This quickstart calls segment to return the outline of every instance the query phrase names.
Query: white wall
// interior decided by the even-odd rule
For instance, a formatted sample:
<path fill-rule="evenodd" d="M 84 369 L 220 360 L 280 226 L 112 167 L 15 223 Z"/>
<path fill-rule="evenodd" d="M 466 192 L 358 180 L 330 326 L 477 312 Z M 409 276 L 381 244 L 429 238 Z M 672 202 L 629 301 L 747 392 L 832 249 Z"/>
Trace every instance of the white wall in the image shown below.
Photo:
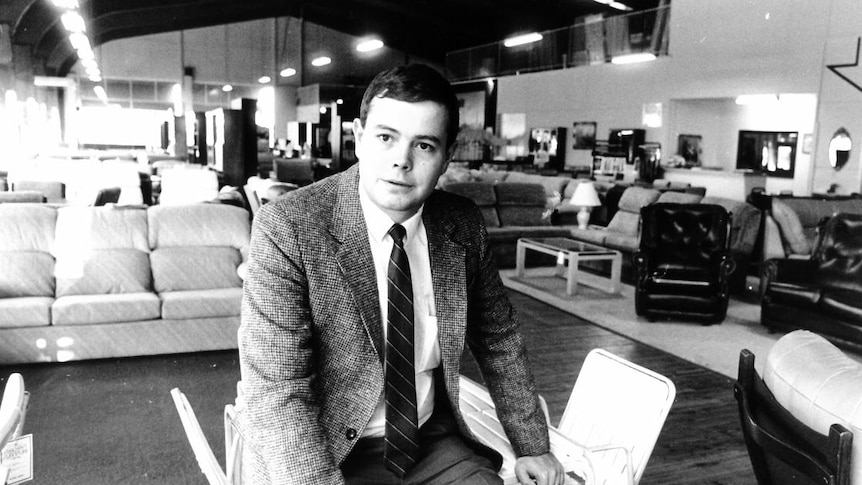
<path fill-rule="evenodd" d="M 661 142 L 664 158 L 675 152 L 678 133 L 691 131 L 675 121 L 671 101 L 735 97 L 742 94 L 778 93 L 820 93 L 824 59 L 824 46 L 832 24 L 829 13 L 832 4 L 849 6 L 854 0 L 674 0 L 671 5 L 670 55 L 649 63 L 619 66 L 608 64 L 499 78 L 498 113 L 525 113 L 527 126 L 571 126 L 574 121 L 597 121 L 597 138 L 605 140 L 609 129 L 623 127 L 640 128 L 643 103 L 662 102 L 664 119 L 661 128 L 647 128 L 647 141 Z M 735 165 L 736 133 L 719 127 L 715 121 L 703 120 L 701 127 L 719 132 L 714 143 L 704 132 L 705 154 L 710 164 L 727 167 L 729 158 Z M 797 151 L 797 176 L 789 185 L 797 194 L 807 190 L 809 170 L 807 161 L 800 162 L 801 149 Z M 816 123 L 813 114 L 797 116 L 792 131 L 811 132 Z M 862 10 L 857 7 L 848 14 L 857 18 L 856 26 L 862 24 Z M 765 125 L 747 128 L 779 131 L 762 118 Z M 567 160 L 576 155 L 568 143 Z M 719 107 L 713 106 L 708 111 L 714 117 Z M 857 130 L 862 147 L 861 125 Z M 841 19 L 852 30 L 854 24 Z"/>

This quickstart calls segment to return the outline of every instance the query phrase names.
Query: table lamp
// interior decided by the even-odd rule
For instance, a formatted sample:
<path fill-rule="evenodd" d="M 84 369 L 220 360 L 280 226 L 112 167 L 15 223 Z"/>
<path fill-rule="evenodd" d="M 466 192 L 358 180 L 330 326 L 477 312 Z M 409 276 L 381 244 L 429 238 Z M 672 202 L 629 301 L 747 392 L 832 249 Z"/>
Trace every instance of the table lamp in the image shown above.
<path fill-rule="evenodd" d="M 598 195 L 592 182 L 580 182 L 570 200 L 570 205 L 579 206 L 580 210 L 577 215 L 578 227 L 581 229 L 587 229 L 590 217 L 591 208 L 601 205 Z"/>

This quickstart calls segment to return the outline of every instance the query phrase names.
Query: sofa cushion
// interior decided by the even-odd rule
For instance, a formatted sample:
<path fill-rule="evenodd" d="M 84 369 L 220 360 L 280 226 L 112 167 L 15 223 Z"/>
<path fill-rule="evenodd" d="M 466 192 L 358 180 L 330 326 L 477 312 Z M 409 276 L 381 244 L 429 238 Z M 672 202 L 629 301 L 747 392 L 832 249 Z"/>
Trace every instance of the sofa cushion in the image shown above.
<path fill-rule="evenodd" d="M 517 206 L 500 206 L 497 210 L 501 227 L 512 226 L 541 226 L 550 225 L 549 212 L 543 207 Z"/>
<path fill-rule="evenodd" d="M 638 244 L 639 242 L 637 234 L 633 235 L 618 234 L 608 231 L 605 237 L 602 245 L 608 248 L 626 252 L 632 253 L 638 250 Z"/>
<path fill-rule="evenodd" d="M 84 207 L 76 206 L 69 206 L 58 209 L 56 235 L 57 245 L 55 251 L 56 255 L 62 252 L 74 253 L 84 251 L 106 249 L 129 248 L 145 252 L 149 250 L 147 238 L 148 231 L 146 210 L 139 208 L 126 208 L 119 206 Z"/>
<path fill-rule="evenodd" d="M 823 229 L 823 239 L 812 258 L 817 264 L 817 271 L 814 279 L 815 283 L 824 288 L 844 289 L 862 293 L 862 214 L 840 214 L 830 219 Z"/>
<path fill-rule="evenodd" d="M 21 297 L 17 298 L 0 298 L 0 328 L 26 327 L 39 326 L 48 326 L 51 322 L 51 306 L 54 301 L 54 297 Z"/>
<path fill-rule="evenodd" d="M 149 320 L 158 319 L 160 315 L 160 302 L 157 294 L 149 293 L 127 293 L 103 295 L 73 295 L 60 297 L 52 304 L 52 325 L 64 325 L 110 323 Z"/>
<path fill-rule="evenodd" d="M 721 197 L 705 196 L 700 203 L 720 205 L 730 214 L 731 219 L 730 242 L 730 249 L 736 253 L 751 255 L 757 242 L 760 232 L 760 228 L 762 215 L 761 211 L 750 203 Z"/>
<path fill-rule="evenodd" d="M 111 249 L 109 250 L 96 250 L 58 256 L 56 271 L 57 296 L 97 294 L 136 293 L 152 291 L 152 283 L 149 254 L 135 249 Z"/>
<path fill-rule="evenodd" d="M 18 251 L 14 252 L 0 252 L 0 298 L 39 296 L 53 297 L 55 293 L 54 264 L 54 258 L 46 252 L 28 251 Z"/>
<path fill-rule="evenodd" d="M 213 289 L 221 288 L 242 287 L 242 282 L 237 273 L 237 269 L 242 261 L 242 257 L 238 249 L 230 247 L 218 247 L 195 246 L 191 247 L 167 247 L 154 250 L 149 257 L 152 268 L 154 289 L 158 292 Z"/>
<path fill-rule="evenodd" d="M 618 210 L 631 212 L 639 215 L 641 208 L 656 202 L 661 193 L 657 190 L 640 187 L 627 187 L 623 193 L 618 203 Z"/>
<path fill-rule="evenodd" d="M 842 320 L 856 322 L 862 321 L 862 301 L 858 290 L 841 290 L 831 289 L 822 291 L 822 295 L 820 301 L 824 313 L 836 316 Z"/>
<path fill-rule="evenodd" d="M 616 213 L 606 227 L 606 230 L 610 233 L 614 233 L 625 236 L 633 237 L 637 237 L 639 228 L 640 218 L 640 214 L 621 210 Z"/>
<path fill-rule="evenodd" d="M 179 246 L 227 246 L 239 249 L 244 259 L 247 254 L 250 234 L 249 213 L 243 209 L 231 205 L 199 203 L 186 205 L 168 206 L 151 206 L 148 211 L 150 249 Z"/>
<path fill-rule="evenodd" d="M 778 225 L 780 230 L 783 244 L 786 252 L 793 254 L 810 254 L 811 250 L 810 236 L 806 234 L 796 212 L 780 199 L 772 199 L 771 215 Z"/>
<path fill-rule="evenodd" d="M 239 316 L 241 310 L 242 288 L 222 288 L 222 289 L 187 291 L 172 291 L 164 292 L 159 295 L 162 300 L 162 319 L 173 319 L 208 318 L 214 317 Z"/>
<path fill-rule="evenodd" d="M 493 184 L 482 182 L 457 182 L 446 185 L 446 191 L 466 197 L 473 201 L 477 206 L 482 207 L 491 206 L 495 205 L 497 199 Z"/>
<path fill-rule="evenodd" d="M 765 365 L 763 379 L 779 403 L 803 423 L 822 434 L 828 434 L 830 426 L 835 423 L 844 424 L 855 436 L 862 436 L 862 385 L 862 366 L 822 337 L 809 331 L 799 330 L 788 333 L 777 341 L 768 354 Z M 862 446 L 854 445 L 851 452 L 851 483 L 862 483 Z"/>
<path fill-rule="evenodd" d="M 0 252 L 13 251 L 33 251 L 52 252 L 55 244 L 55 231 L 57 215 L 57 209 L 43 204 L 0 204 Z"/>
<path fill-rule="evenodd" d="M 668 191 L 660 194 L 656 202 L 659 203 L 679 203 L 686 204 L 699 203 L 703 197 L 698 194 L 672 191 Z"/>
<path fill-rule="evenodd" d="M 577 227 L 572 227 L 568 229 L 571 233 L 571 237 L 577 240 L 601 246 L 603 246 L 608 231 L 600 229 L 581 229 Z"/>

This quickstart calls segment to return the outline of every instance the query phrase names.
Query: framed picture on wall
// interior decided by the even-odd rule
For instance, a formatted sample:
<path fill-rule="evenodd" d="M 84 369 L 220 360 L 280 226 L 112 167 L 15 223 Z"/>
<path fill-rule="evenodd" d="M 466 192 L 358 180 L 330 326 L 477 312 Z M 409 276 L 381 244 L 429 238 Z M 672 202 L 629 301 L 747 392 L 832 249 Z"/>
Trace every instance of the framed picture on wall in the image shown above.
<path fill-rule="evenodd" d="M 573 122 L 573 149 L 591 149 L 595 148 L 597 123 L 595 122 Z"/>
<path fill-rule="evenodd" d="M 701 162 L 701 146 L 702 136 L 700 135 L 686 134 L 680 134 L 678 137 L 678 144 L 677 155 L 681 156 L 685 161 L 686 166 L 699 166 Z"/>

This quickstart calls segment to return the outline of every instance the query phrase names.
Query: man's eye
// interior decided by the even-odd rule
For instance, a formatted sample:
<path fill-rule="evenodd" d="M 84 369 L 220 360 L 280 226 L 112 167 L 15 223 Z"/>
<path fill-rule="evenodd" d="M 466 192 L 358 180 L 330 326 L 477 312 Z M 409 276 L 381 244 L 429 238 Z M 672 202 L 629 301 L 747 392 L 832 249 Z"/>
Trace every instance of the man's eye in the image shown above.
<path fill-rule="evenodd" d="M 377 136 L 380 141 L 385 143 L 389 142 L 392 138 L 393 137 L 389 134 L 378 134 Z"/>
<path fill-rule="evenodd" d="M 418 148 L 423 151 L 431 151 L 435 149 L 434 145 L 427 143 L 421 142 L 417 144 Z"/>

